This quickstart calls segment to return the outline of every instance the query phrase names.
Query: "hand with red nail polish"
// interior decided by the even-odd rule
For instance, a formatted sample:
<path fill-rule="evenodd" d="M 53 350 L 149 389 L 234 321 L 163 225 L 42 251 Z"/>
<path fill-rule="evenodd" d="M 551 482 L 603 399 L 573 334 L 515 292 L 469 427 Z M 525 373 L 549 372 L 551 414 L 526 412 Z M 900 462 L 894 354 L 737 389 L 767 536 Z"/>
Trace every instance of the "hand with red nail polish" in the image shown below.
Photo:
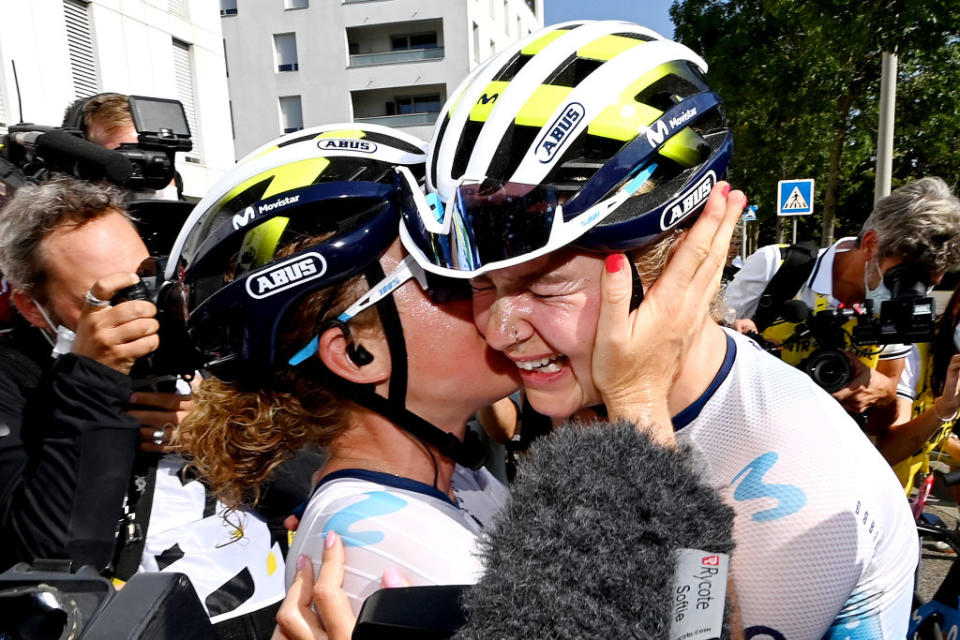
<path fill-rule="evenodd" d="M 607 256 L 601 280 L 600 310 L 592 360 L 592 375 L 611 419 L 627 419 L 649 427 L 662 443 L 674 442 L 667 401 L 671 388 L 689 349 L 710 319 L 710 305 L 719 289 L 720 278 L 734 226 L 747 200 L 741 191 L 730 191 L 730 184 L 722 182 L 715 185 L 699 218 L 674 246 L 662 275 L 649 274 L 648 280 L 654 280 L 636 311 L 629 311 L 634 268 L 623 253 Z"/>

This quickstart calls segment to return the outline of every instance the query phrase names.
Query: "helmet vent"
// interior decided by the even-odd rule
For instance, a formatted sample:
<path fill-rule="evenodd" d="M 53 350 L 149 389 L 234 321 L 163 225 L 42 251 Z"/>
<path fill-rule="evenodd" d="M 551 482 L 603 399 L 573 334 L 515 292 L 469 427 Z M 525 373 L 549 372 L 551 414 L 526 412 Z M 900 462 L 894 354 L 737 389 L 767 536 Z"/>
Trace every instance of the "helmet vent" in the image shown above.
<path fill-rule="evenodd" d="M 556 85 L 570 87 L 575 87 L 598 68 L 604 64 L 604 61 L 583 58 L 579 58 L 576 54 L 573 54 L 557 67 L 554 73 L 545 80 L 544 84 Z"/>
<path fill-rule="evenodd" d="M 454 155 L 451 171 L 451 178 L 457 180 L 463 175 L 467 168 L 472 151 L 484 125 L 484 122 L 478 122 L 468 119 L 465 123 L 458 147 Z"/>
<path fill-rule="evenodd" d="M 514 124 L 507 129 L 486 173 L 487 177 L 496 179 L 509 180 L 521 163 L 527 152 L 533 145 L 539 131 L 538 127 L 523 126 Z"/>

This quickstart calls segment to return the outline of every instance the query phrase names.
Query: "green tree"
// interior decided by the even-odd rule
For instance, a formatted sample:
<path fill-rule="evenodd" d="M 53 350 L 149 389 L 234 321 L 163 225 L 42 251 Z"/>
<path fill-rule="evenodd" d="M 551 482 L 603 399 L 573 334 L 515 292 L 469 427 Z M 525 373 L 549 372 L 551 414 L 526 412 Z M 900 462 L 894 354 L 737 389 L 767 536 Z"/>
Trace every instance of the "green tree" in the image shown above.
<path fill-rule="evenodd" d="M 777 179 L 814 176 L 817 180 L 817 212 L 812 222 L 819 224 L 822 244 L 829 244 L 837 233 L 855 233 L 872 208 L 881 58 L 882 51 L 896 51 L 900 58 L 895 139 L 894 183 L 924 175 L 940 175 L 952 183 L 958 179 L 960 153 L 956 149 L 960 134 L 960 57 L 957 37 L 960 32 L 960 0 L 894 0 L 852 3 L 846 0 L 677 0 L 671 8 L 677 39 L 702 54 L 709 64 L 708 82 L 724 99 L 727 116 L 733 128 L 736 150 L 730 176 L 760 207 L 760 218 L 769 221 L 776 211 L 774 196 Z"/>

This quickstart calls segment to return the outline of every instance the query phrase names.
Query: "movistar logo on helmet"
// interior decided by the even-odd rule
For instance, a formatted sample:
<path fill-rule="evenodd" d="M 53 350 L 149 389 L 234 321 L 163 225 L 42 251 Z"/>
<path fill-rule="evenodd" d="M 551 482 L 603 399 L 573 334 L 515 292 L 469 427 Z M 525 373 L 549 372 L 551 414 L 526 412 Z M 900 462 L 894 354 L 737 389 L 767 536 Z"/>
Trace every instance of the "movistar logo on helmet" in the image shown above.
<path fill-rule="evenodd" d="M 367 140 L 357 139 L 326 138 L 318 140 L 317 145 L 320 150 L 351 151 L 365 153 L 374 153 L 378 148 L 376 144 Z"/>
<path fill-rule="evenodd" d="M 572 102 L 564 107 L 560 114 L 549 126 L 535 149 L 535 153 L 539 161 L 544 164 L 552 161 L 564 144 L 572 137 L 571 132 L 584 120 L 585 110 L 582 104 L 577 102 Z"/>
<path fill-rule="evenodd" d="M 661 229 L 666 230 L 674 226 L 698 208 L 705 202 L 717 180 L 714 171 L 710 170 L 696 183 L 664 207 L 661 219 Z"/>
<path fill-rule="evenodd" d="M 322 255 L 314 251 L 271 266 L 269 270 L 251 274 L 246 281 L 246 288 L 249 295 L 256 299 L 262 299 L 300 285 L 305 282 L 322 277 L 326 270 L 326 262 Z"/>
<path fill-rule="evenodd" d="M 296 204 L 300 199 L 300 195 L 287 196 L 271 202 L 249 206 L 240 213 L 233 216 L 232 220 L 232 224 L 235 230 L 247 225 L 258 215 L 263 214 L 288 205 Z"/>
<path fill-rule="evenodd" d="M 657 147 L 662 144 L 667 137 L 674 131 L 683 126 L 698 113 L 697 107 L 692 107 L 677 116 L 666 121 L 659 120 L 646 130 L 646 136 L 648 143 L 651 147 Z"/>

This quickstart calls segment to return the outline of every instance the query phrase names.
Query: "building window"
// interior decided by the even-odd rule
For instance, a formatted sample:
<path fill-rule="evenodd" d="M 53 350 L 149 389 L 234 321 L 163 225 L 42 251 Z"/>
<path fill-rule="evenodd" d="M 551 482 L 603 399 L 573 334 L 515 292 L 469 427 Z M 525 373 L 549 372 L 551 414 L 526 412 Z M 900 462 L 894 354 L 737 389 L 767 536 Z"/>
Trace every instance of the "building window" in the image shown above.
<path fill-rule="evenodd" d="M 429 94 L 420 96 L 395 97 L 394 100 L 386 103 L 386 115 L 403 115 L 417 113 L 439 113 L 442 103 L 440 94 Z"/>
<path fill-rule="evenodd" d="M 275 56 L 278 72 L 297 71 L 299 68 L 297 54 L 296 37 L 294 33 L 287 33 L 285 34 L 274 34 Z"/>
<path fill-rule="evenodd" d="M 237 15 L 237 0 L 220 0 L 220 16 Z"/>
<path fill-rule="evenodd" d="M 97 67 L 91 30 L 87 3 L 76 0 L 63 0 L 63 7 L 70 65 L 75 98 L 81 98 L 100 93 Z"/>
<path fill-rule="evenodd" d="M 478 24 L 474 22 L 472 25 L 473 47 L 473 52 L 475 61 L 479 62 L 481 58 L 479 48 L 480 44 L 479 29 Z"/>
<path fill-rule="evenodd" d="M 168 12 L 174 15 L 182 17 L 187 17 L 187 11 L 186 0 L 168 0 Z"/>
<path fill-rule="evenodd" d="M 281 126 L 282 133 L 287 134 L 302 129 L 303 125 L 301 96 L 297 95 L 293 96 L 283 96 L 279 98 L 279 103 Z"/>
<path fill-rule="evenodd" d="M 195 94 L 194 89 L 193 60 L 192 45 L 178 40 L 172 39 L 173 59 L 177 97 L 183 105 L 193 144 L 193 148 L 185 158 L 188 162 L 200 163 L 201 153 L 201 132 L 198 125 Z"/>
<path fill-rule="evenodd" d="M 431 32 L 422 34 L 408 34 L 391 36 L 391 46 L 394 51 L 400 50 L 419 49 L 434 49 L 438 47 L 438 37 L 436 32 Z"/>
<path fill-rule="evenodd" d="M 288 10 L 295 9 L 303 9 L 308 8 L 309 4 L 309 0 L 284 0 L 284 9 Z"/>

